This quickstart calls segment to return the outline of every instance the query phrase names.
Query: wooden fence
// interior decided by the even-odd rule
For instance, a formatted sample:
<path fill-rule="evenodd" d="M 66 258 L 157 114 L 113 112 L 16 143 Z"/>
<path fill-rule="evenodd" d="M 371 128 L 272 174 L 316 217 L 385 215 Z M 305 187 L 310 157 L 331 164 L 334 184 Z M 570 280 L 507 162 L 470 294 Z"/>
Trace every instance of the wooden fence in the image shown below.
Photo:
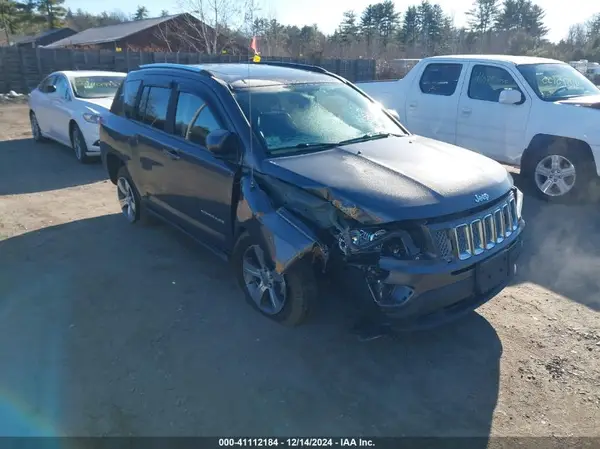
<path fill-rule="evenodd" d="M 22 93 L 28 93 L 37 86 L 42 79 L 51 72 L 59 70 L 104 70 L 126 72 L 137 69 L 140 65 L 161 62 L 189 64 L 208 63 L 222 63 L 245 62 L 249 59 L 245 56 L 209 55 L 194 53 L 174 53 L 92 50 L 54 49 L 2 47 L 0 51 L 0 94 L 12 90 Z M 355 82 L 375 79 L 376 71 L 376 60 L 361 59 L 357 60 L 335 59 L 324 59 L 318 60 L 269 57 L 263 57 L 262 61 L 278 61 L 317 65 Z"/>

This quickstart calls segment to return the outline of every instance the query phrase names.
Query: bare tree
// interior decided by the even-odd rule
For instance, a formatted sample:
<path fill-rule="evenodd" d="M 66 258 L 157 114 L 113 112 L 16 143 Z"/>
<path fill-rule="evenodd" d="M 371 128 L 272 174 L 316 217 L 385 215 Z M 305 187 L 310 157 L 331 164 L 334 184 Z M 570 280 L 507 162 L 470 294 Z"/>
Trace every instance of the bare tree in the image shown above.
<path fill-rule="evenodd" d="M 252 15 L 258 8 L 255 0 L 180 0 L 178 9 L 188 14 L 181 16 L 179 20 L 161 25 L 158 32 L 162 40 L 175 38 L 193 51 L 210 54 L 221 54 L 223 50 L 247 33 L 251 22 Z"/>

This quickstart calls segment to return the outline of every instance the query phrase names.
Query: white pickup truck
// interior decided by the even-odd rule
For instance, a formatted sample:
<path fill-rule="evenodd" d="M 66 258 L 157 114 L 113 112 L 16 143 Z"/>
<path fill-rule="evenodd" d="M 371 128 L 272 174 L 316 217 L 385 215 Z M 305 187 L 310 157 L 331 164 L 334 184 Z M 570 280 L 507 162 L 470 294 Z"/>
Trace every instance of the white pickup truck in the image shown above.
<path fill-rule="evenodd" d="M 357 83 L 358 87 L 387 108 L 395 110 L 403 123 L 413 133 L 460 146 L 480 153 L 505 164 L 521 167 L 521 172 L 534 187 L 539 196 L 547 200 L 586 199 L 591 181 L 600 176 L 600 110 L 600 89 L 574 68 L 560 61 L 533 57 L 498 55 L 469 55 L 463 56 L 440 56 L 422 59 L 402 80 Z"/>

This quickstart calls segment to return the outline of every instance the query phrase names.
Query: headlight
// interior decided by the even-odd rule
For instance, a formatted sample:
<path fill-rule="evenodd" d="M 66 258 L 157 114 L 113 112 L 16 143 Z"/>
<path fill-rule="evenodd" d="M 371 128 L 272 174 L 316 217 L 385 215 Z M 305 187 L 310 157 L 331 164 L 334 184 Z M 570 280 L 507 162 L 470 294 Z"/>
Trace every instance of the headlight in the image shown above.
<path fill-rule="evenodd" d="M 83 116 L 84 120 L 90 123 L 95 123 L 95 124 L 99 123 L 100 116 L 99 114 L 91 113 L 84 113 Z"/>
<path fill-rule="evenodd" d="M 522 192 L 517 188 L 515 188 L 516 192 L 516 200 L 517 216 L 520 220 L 522 217 L 522 213 L 523 201 L 524 197 Z"/>
<path fill-rule="evenodd" d="M 338 235 L 338 245 L 341 251 L 346 255 L 361 253 L 373 252 L 377 251 L 384 255 L 395 257 L 401 259 L 418 259 L 421 252 L 415 244 L 410 234 L 405 230 L 399 230 L 387 231 L 382 229 L 378 230 L 351 229 Z"/>
<path fill-rule="evenodd" d="M 376 241 L 386 234 L 386 230 L 374 230 L 352 229 L 342 233 L 338 237 L 338 245 L 341 251 L 345 254 L 347 254 L 377 246 Z"/>

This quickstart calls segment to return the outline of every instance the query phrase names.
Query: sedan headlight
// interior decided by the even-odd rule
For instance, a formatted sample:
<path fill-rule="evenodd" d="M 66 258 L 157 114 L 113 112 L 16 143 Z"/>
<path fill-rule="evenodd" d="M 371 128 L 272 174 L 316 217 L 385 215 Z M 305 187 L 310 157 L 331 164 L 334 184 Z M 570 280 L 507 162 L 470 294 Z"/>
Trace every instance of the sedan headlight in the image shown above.
<path fill-rule="evenodd" d="M 522 219 L 522 211 L 524 195 L 523 194 L 518 188 L 515 188 L 516 192 L 516 203 L 517 215 L 518 219 Z"/>
<path fill-rule="evenodd" d="M 100 115 L 95 113 L 84 113 L 83 116 L 84 120 L 90 123 L 94 123 L 95 124 L 99 123 L 100 117 Z"/>

